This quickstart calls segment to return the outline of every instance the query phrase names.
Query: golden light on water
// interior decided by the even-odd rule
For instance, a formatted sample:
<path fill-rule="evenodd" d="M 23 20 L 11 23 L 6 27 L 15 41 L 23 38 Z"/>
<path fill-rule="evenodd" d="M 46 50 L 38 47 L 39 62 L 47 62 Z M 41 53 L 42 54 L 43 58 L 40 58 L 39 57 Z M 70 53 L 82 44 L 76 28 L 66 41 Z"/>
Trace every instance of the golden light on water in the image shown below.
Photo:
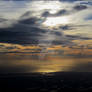
<path fill-rule="evenodd" d="M 92 72 L 92 68 L 91 68 L 90 64 L 92 64 L 92 58 L 80 58 L 66 57 L 56 56 L 58 57 L 50 56 L 44 57 L 44 59 L 40 59 L 36 58 L 34 60 L 33 56 L 30 55 L 28 58 L 28 55 L 24 56 L 26 55 L 22 56 L 24 55 L 20 56 L 22 55 L 5 55 L 3 56 L 4 55 L 0 56 L 1 60 L 0 61 L 0 67 L 5 67 L 7 68 L 2 71 L 6 72 L 10 72 L 9 73 L 13 72 L 18 73 L 39 73 L 44 74 L 58 72 L 67 72 L 71 71 L 80 72 L 85 72 L 83 71 L 90 72 L 88 71 Z M 7 61 L 7 64 L 4 63 Z M 37 57 L 39 56 L 38 54 Z M 4 57 L 6 56 L 6 58 Z M 13 61 L 15 62 L 12 62 Z"/>
<path fill-rule="evenodd" d="M 42 24 L 45 26 L 51 27 L 55 27 L 59 25 L 63 25 L 68 24 L 70 19 L 68 17 L 64 16 L 65 17 L 48 17 L 44 23 Z"/>

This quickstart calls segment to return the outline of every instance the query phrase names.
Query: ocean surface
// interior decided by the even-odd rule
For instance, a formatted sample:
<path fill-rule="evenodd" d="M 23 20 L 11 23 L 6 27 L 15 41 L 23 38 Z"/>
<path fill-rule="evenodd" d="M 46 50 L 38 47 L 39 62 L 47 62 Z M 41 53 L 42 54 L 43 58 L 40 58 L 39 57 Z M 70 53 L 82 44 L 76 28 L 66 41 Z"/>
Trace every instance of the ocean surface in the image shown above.
<path fill-rule="evenodd" d="M 37 53 L 16 53 L 6 53 L 8 54 L 2 53 L 0 56 L 0 92 L 5 92 L 9 91 L 16 92 L 53 92 L 63 92 L 70 91 L 81 92 L 92 91 L 92 58 L 90 57 L 83 56 L 79 57 L 69 56 L 62 56 L 58 54 Z"/>

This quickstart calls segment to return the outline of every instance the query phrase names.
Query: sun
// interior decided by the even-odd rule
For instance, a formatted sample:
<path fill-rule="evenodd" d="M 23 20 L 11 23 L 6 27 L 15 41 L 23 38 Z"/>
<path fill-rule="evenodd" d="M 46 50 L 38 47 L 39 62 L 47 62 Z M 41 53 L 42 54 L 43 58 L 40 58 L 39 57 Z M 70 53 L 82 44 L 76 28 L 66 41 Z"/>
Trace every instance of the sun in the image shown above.
<path fill-rule="evenodd" d="M 69 23 L 69 18 L 65 16 L 63 17 L 47 17 L 46 21 L 43 22 L 43 26 L 51 27 L 55 27 L 60 25 L 64 25 Z"/>

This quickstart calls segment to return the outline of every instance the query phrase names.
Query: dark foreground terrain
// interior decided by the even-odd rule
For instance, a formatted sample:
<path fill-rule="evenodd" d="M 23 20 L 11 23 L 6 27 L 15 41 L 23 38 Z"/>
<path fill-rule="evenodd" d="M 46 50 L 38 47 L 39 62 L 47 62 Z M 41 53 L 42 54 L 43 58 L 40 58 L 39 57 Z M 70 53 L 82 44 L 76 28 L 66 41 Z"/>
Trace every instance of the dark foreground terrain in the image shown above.
<path fill-rule="evenodd" d="M 36 73 L 24 74 L 0 74 L 0 92 L 64 92 L 68 91 L 72 92 L 70 91 L 77 92 L 92 92 L 92 73 L 84 72 L 86 73 L 81 72 L 83 73 L 77 72 L 60 72 L 62 73 L 58 72 L 60 73 L 54 73 L 40 74 Z"/>

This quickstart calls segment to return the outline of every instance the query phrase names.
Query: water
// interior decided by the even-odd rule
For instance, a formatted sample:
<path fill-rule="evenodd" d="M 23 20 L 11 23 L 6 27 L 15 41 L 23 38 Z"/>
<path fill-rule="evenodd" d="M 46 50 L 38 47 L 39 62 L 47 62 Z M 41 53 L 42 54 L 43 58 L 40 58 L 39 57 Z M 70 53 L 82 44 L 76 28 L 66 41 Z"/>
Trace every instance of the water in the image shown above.
<path fill-rule="evenodd" d="M 9 53 L 5 54 L 6 53 L 0 55 L 0 73 L 49 73 L 53 72 L 51 73 L 56 72 L 72 72 L 70 71 L 75 72 L 92 72 L 92 58 L 90 57 L 80 57 L 68 56 L 64 56 L 60 55 L 53 53 L 55 54 L 47 53 L 49 54 L 45 53 Z"/>

